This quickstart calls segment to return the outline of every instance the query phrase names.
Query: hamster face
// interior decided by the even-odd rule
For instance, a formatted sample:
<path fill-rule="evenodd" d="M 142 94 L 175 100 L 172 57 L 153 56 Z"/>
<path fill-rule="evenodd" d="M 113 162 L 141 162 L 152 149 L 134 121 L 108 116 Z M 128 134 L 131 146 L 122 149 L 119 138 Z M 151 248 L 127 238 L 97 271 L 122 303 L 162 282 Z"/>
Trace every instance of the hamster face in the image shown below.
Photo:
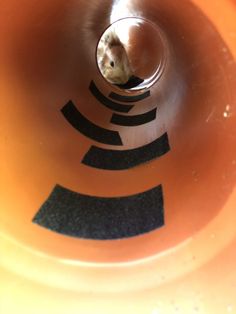
<path fill-rule="evenodd" d="M 123 84 L 127 83 L 129 79 L 133 74 L 131 68 L 126 50 L 122 43 L 121 43 L 119 39 L 114 33 L 109 33 L 111 34 L 106 35 L 104 39 L 101 40 L 98 47 L 98 64 L 102 74 L 110 83 L 115 84 Z"/>

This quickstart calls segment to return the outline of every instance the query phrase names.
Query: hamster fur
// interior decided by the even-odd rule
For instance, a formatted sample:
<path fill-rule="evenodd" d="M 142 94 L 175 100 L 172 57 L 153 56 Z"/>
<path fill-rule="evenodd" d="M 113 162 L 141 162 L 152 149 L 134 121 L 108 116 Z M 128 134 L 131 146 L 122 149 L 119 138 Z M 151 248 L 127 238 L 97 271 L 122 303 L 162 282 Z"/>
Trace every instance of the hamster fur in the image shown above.
<path fill-rule="evenodd" d="M 110 83 L 115 84 L 124 84 L 128 82 L 130 78 L 133 74 L 126 50 L 124 46 L 115 32 L 111 30 L 107 34 L 105 33 L 101 39 L 99 44 L 97 53 L 98 63 L 100 70 L 103 75 Z"/>

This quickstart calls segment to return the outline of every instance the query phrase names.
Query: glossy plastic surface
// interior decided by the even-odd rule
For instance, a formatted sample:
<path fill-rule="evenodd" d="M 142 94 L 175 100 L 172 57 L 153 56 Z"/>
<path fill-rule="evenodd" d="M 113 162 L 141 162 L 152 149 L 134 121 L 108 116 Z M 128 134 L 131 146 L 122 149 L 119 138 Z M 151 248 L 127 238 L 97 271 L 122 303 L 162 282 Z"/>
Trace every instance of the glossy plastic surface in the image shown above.
<path fill-rule="evenodd" d="M 236 114 L 236 6 L 235 1 L 225 0 L 214 1 L 208 0 L 180 1 L 162 0 L 118 1 L 56 1 L 2 0 L 0 14 L 0 115 L 1 133 L 0 154 L 1 264 L 0 305 L 2 314 L 29 313 L 48 313 L 52 314 L 71 313 L 95 314 L 122 313 L 148 314 L 175 313 L 236 313 L 236 250 L 235 212 L 236 204 Z M 131 114 L 140 114 L 157 107 L 157 119 L 149 124 L 132 128 L 111 126 L 123 136 L 125 149 L 135 148 L 149 143 L 167 130 L 171 148 L 171 152 L 159 159 L 129 170 L 118 171 L 105 171 L 91 168 L 79 163 L 93 142 L 72 129 L 60 113 L 61 108 L 71 99 L 88 119 L 105 128 L 112 128 L 108 123 L 112 113 L 95 99 L 89 91 L 89 84 L 93 79 L 105 95 L 118 90 L 105 82 L 98 70 L 95 57 L 97 41 L 110 23 L 127 16 L 143 17 L 158 25 L 165 35 L 168 43 L 167 65 L 161 79 L 151 87 L 151 96 L 136 105 Z M 109 241 L 82 240 L 57 234 L 32 223 L 32 219 L 56 184 L 61 184 L 70 189 L 84 194 L 109 197 L 136 194 L 162 183 L 164 190 L 165 212 L 165 227 L 144 235 L 126 239 Z"/>

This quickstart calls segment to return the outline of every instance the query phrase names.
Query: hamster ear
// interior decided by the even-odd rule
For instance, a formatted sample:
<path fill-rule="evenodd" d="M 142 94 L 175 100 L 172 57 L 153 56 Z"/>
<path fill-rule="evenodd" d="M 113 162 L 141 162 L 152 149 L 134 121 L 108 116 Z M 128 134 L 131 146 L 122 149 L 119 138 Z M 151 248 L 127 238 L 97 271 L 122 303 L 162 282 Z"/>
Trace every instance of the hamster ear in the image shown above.
<path fill-rule="evenodd" d="M 110 48 L 114 46 L 123 46 L 119 38 L 115 32 L 113 31 L 108 34 L 110 35 L 109 38 L 108 44 L 109 48 Z"/>

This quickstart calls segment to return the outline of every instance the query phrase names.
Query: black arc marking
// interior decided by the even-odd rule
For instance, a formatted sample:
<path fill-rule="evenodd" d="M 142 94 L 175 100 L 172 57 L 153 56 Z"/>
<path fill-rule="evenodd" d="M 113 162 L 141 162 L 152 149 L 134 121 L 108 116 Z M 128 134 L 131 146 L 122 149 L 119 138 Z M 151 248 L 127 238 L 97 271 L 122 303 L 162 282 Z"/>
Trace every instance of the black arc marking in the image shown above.
<path fill-rule="evenodd" d="M 144 80 L 140 78 L 135 76 L 131 76 L 128 82 L 124 84 L 114 84 L 123 89 L 131 89 L 138 86 L 139 85 L 144 82 Z"/>
<path fill-rule="evenodd" d="M 100 169 L 111 170 L 123 170 L 131 168 L 152 160 L 161 156 L 167 153 L 170 149 L 168 137 L 167 133 L 164 133 L 161 137 L 150 143 L 139 148 L 132 149 L 128 150 L 110 150 L 92 146 L 83 158 L 82 163 L 88 166 Z"/>
<path fill-rule="evenodd" d="M 164 225 L 164 207 L 162 186 L 160 185 L 148 191 L 134 195 L 123 197 L 104 198 L 80 194 L 67 189 L 57 184 L 52 192 L 33 219 L 33 222 L 53 231 L 66 235 L 76 237 L 89 239 L 104 240 L 118 239 L 136 236 L 142 234 L 152 231 Z"/>
<path fill-rule="evenodd" d="M 96 125 L 83 116 L 75 106 L 72 101 L 69 101 L 61 110 L 62 113 L 68 122 L 77 130 L 84 135 L 92 139 L 101 143 L 112 145 L 122 145 L 122 141 L 118 132 L 109 130 Z"/>
<path fill-rule="evenodd" d="M 145 124 L 154 120 L 155 120 L 156 116 L 156 112 L 157 110 L 156 108 L 152 110 L 143 114 L 131 116 L 126 116 L 117 114 L 113 114 L 111 121 L 111 123 L 118 125 L 125 126 L 137 126 Z"/>
<path fill-rule="evenodd" d="M 133 108 L 133 105 L 125 105 L 114 102 L 102 94 L 97 87 L 93 81 L 91 81 L 89 88 L 89 89 L 95 98 L 106 107 L 115 111 L 127 113 Z"/>
<path fill-rule="evenodd" d="M 126 95 L 120 95 L 113 92 L 110 93 L 109 96 L 111 98 L 118 101 L 125 102 L 137 102 L 145 99 L 150 96 L 150 91 L 147 91 L 147 92 L 137 95 L 130 96 Z"/>

